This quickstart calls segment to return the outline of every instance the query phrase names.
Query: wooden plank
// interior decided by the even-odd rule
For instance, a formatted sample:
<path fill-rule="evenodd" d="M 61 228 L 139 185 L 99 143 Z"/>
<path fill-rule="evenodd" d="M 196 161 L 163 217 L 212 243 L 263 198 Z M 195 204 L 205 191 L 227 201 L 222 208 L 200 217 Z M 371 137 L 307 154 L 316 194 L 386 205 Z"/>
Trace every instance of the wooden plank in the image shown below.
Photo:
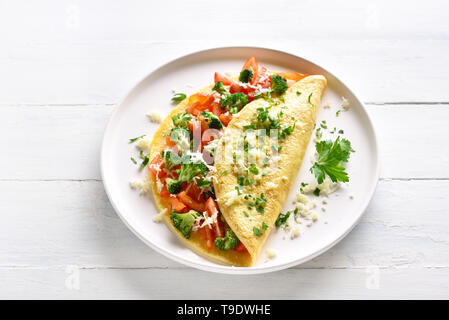
<path fill-rule="evenodd" d="M 291 269 L 263 275 L 245 276 L 235 276 L 215 274 L 191 269 L 152 269 L 148 270 L 112 269 L 76 269 L 71 267 L 56 269 L 0 269 L 0 298 L 5 299 L 140 299 L 222 299 L 230 296 L 234 299 L 447 299 L 449 295 L 447 280 L 449 273 L 449 268 L 371 269 Z M 275 294 L 272 288 L 276 288 Z M 79 279 L 78 283 L 73 281 Z"/>
<path fill-rule="evenodd" d="M 449 96 L 443 85 L 449 81 L 449 75 L 445 71 L 449 61 L 449 40 L 441 39 L 395 40 L 373 39 L 364 41 L 348 39 L 329 40 L 299 39 L 273 40 L 215 41 L 148 42 L 74 43 L 36 43 L 14 44 L 4 49 L 10 54 L 7 59 L 0 59 L 0 84 L 3 88 L 0 104 L 114 104 L 119 102 L 134 85 L 151 71 L 164 63 L 187 53 L 212 47 L 230 45 L 247 45 L 264 46 L 289 51 L 310 59 L 328 69 L 339 77 L 366 102 L 449 102 Z"/>
<path fill-rule="evenodd" d="M 113 211 L 105 194 L 101 182 L 95 181 L 38 181 L 34 182 L 12 181 L 0 181 L 0 210 L 4 223 L 0 224 L 0 267 L 54 267 L 74 264 L 83 267 L 146 268 L 181 268 L 182 266 L 160 255 L 145 245 L 130 232 Z M 449 268 L 449 241 L 447 211 L 449 204 L 449 181 L 412 181 L 382 180 L 379 185 L 372 203 L 359 225 L 339 244 L 324 254 L 296 268 L 357 268 L 375 265 L 382 267 L 442 267 Z"/>
<path fill-rule="evenodd" d="M 449 96 L 444 86 L 449 80 L 446 70 L 449 60 L 447 4 L 444 0 L 430 2 L 410 1 L 407 6 L 386 0 L 370 3 L 352 1 L 322 3 L 311 1 L 282 1 L 273 6 L 270 0 L 259 1 L 257 6 L 238 0 L 238 11 L 228 2 L 211 6 L 207 0 L 188 2 L 179 0 L 156 4 L 146 1 L 134 1 L 132 5 L 122 0 L 112 5 L 104 0 L 93 3 L 80 3 L 46 0 L 38 4 L 22 1 L 2 1 L 0 13 L 0 34 L 3 40 L 0 44 L 0 85 L 2 89 L 0 104 L 116 104 L 136 82 L 162 63 L 190 52 L 211 47 L 230 45 L 251 45 L 266 46 L 293 52 L 322 64 L 344 80 L 367 102 L 449 102 Z M 216 26 L 226 26 L 226 31 L 217 36 Z M 242 30 L 250 30 L 251 37 L 246 36 Z"/>
<path fill-rule="evenodd" d="M 0 179 L 40 180 L 69 179 L 73 180 L 100 179 L 99 161 L 102 135 L 113 108 L 109 106 L 0 106 L 0 147 L 7 152 L 8 156 L 0 157 Z M 449 178 L 449 144 L 446 138 L 446 124 L 449 119 L 449 109 L 447 105 L 369 105 L 368 109 L 373 119 L 379 138 L 382 171 L 381 178 Z"/>

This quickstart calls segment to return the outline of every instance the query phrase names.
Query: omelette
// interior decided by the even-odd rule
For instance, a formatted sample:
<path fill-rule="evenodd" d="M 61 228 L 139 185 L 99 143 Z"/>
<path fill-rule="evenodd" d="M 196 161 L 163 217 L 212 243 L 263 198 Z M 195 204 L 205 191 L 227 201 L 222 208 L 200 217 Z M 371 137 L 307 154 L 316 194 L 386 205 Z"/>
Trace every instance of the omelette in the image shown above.
<path fill-rule="evenodd" d="M 248 267 L 254 264 L 281 211 L 292 184 L 296 177 L 313 130 L 320 100 L 326 85 L 326 79 L 319 75 L 305 75 L 294 72 L 272 72 L 259 65 L 255 57 L 251 57 L 245 63 L 238 77 L 229 77 L 216 72 L 213 83 L 181 101 L 161 124 L 154 136 L 149 150 L 147 166 L 151 177 L 153 196 L 165 223 L 191 250 L 217 263 L 243 267 Z"/>

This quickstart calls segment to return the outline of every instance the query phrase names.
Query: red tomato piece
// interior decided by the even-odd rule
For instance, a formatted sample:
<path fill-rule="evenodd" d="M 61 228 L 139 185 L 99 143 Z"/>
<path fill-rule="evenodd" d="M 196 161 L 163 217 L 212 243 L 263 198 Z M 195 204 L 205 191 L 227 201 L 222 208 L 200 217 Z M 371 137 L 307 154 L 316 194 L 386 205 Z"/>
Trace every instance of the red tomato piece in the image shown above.
<path fill-rule="evenodd" d="M 221 114 L 220 114 L 219 118 L 223 125 L 226 126 L 227 126 L 232 119 L 232 114 L 228 113 L 223 113 Z"/>
<path fill-rule="evenodd" d="M 244 246 L 242 242 L 240 242 L 234 249 L 235 251 L 240 252 L 247 252 L 247 248 Z"/>
<path fill-rule="evenodd" d="M 242 70 L 247 69 L 251 70 L 253 73 L 253 77 L 251 83 L 255 83 L 256 80 L 258 76 L 258 64 L 257 59 L 253 56 L 247 60 L 242 68 Z"/>
<path fill-rule="evenodd" d="M 178 194 L 178 197 L 181 202 L 182 201 L 183 204 L 190 208 L 195 210 L 199 212 L 203 212 L 204 210 L 204 203 L 203 203 L 196 201 L 189 196 L 185 191 L 183 191 Z"/>
<path fill-rule="evenodd" d="M 214 82 L 216 83 L 220 81 L 225 85 L 228 86 L 229 84 L 230 86 L 233 81 L 224 75 L 218 72 L 215 72 L 214 77 Z"/>

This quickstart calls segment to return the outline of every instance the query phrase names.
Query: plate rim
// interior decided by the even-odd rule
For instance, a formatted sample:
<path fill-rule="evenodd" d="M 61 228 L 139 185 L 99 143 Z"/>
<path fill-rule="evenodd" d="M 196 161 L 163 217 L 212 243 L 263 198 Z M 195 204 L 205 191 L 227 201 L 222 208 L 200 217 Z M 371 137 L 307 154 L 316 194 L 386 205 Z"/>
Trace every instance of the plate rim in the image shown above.
<path fill-rule="evenodd" d="M 148 246 L 160 254 L 179 263 L 201 270 L 216 273 L 237 275 L 252 274 L 263 274 L 283 270 L 306 262 L 327 251 L 338 243 L 349 234 L 360 221 L 364 215 L 375 193 L 380 177 L 380 163 L 378 139 L 371 116 L 365 105 L 357 95 L 353 92 L 349 86 L 327 68 L 325 68 L 309 59 L 291 52 L 262 46 L 217 46 L 190 52 L 186 54 L 180 55 L 165 62 L 152 69 L 131 87 L 117 104 L 110 116 L 103 134 L 100 155 L 100 167 L 102 182 L 107 196 L 115 212 L 121 220 L 132 232 L 136 236 Z M 280 264 L 275 266 L 259 267 L 260 268 L 227 266 L 218 264 L 212 266 L 194 262 L 174 254 L 169 250 L 160 247 L 144 237 L 133 227 L 119 210 L 108 188 L 107 179 L 105 172 L 106 152 L 106 145 L 107 138 L 111 133 L 113 122 L 120 108 L 131 94 L 149 77 L 154 73 L 163 68 L 177 61 L 194 55 L 206 53 L 210 51 L 229 50 L 229 49 L 242 50 L 249 50 L 253 49 L 270 51 L 276 53 L 289 55 L 295 58 L 301 59 L 308 63 L 324 70 L 339 82 L 345 86 L 362 108 L 367 118 L 369 124 L 372 130 L 372 135 L 374 144 L 373 149 L 375 156 L 375 172 L 372 174 L 375 181 L 368 192 L 369 196 L 366 201 L 362 204 L 359 216 L 339 237 L 319 250 L 302 258 Z"/>

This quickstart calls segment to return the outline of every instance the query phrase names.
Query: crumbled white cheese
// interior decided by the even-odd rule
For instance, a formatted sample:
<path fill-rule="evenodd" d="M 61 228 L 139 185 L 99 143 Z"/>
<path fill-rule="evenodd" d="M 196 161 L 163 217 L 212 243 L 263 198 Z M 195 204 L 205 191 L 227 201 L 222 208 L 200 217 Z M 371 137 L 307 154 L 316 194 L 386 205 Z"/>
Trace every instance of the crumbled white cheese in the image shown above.
<path fill-rule="evenodd" d="M 151 181 L 148 179 L 143 180 L 137 179 L 133 179 L 135 180 L 130 181 L 130 187 L 133 189 L 137 189 L 139 190 L 141 195 L 148 193 L 151 189 Z"/>
<path fill-rule="evenodd" d="M 151 122 L 156 123 L 161 123 L 163 119 L 161 114 L 157 112 L 150 112 L 152 113 L 148 113 L 147 115 L 149 118 Z"/>
<path fill-rule="evenodd" d="M 291 239 L 293 239 L 299 236 L 300 234 L 300 228 L 297 224 L 293 229 L 291 233 Z"/>
<path fill-rule="evenodd" d="M 323 104 L 323 108 L 325 109 L 329 109 L 330 107 L 330 105 L 328 101 L 327 101 Z"/>
<path fill-rule="evenodd" d="M 350 107 L 349 101 L 344 97 L 342 95 L 341 100 L 342 98 L 342 103 L 341 107 L 345 110 L 348 110 Z"/>
<path fill-rule="evenodd" d="M 326 206 L 322 206 L 321 209 L 324 213 L 326 210 Z"/>
<path fill-rule="evenodd" d="M 136 147 L 140 150 L 144 151 L 145 152 L 149 152 L 150 142 L 148 138 L 146 137 L 141 137 L 136 143 Z"/>
<path fill-rule="evenodd" d="M 163 217 L 167 210 L 167 208 L 166 208 L 164 209 L 160 212 L 160 213 L 153 217 L 153 222 L 158 223 L 162 222 L 163 221 Z"/>
<path fill-rule="evenodd" d="M 349 197 L 350 199 L 354 199 L 354 195 L 352 194 L 350 194 Z"/>
<path fill-rule="evenodd" d="M 267 190 L 271 190 L 276 188 L 276 184 L 272 182 L 269 181 L 265 183 L 265 184 L 267 188 Z"/>
<path fill-rule="evenodd" d="M 276 250 L 271 248 L 267 248 L 266 251 L 266 255 L 269 260 L 273 259 L 277 256 L 277 252 Z"/>
<path fill-rule="evenodd" d="M 225 196 L 226 200 L 227 199 L 225 203 L 226 206 L 230 206 L 234 204 L 235 203 L 239 203 L 241 202 L 241 198 L 238 194 L 237 190 L 235 190 L 228 192 Z"/>

